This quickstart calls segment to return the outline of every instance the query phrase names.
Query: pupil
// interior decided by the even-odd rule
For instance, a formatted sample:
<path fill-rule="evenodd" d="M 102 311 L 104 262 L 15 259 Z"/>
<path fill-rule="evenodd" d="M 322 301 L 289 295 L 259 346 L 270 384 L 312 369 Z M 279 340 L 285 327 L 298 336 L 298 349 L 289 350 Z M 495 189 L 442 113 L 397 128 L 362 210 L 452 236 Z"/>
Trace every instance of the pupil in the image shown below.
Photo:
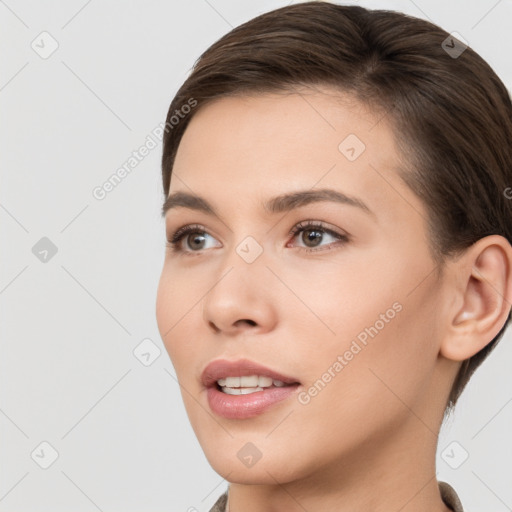
<path fill-rule="evenodd" d="M 310 229 L 312 230 L 307 230 L 303 232 L 304 234 L 309 233 L 315 233 L 315 235 L 311 236 L 309 235 L 306 237 L 307 241 L 306 241 L 303 236 L 303 241 L 305 241 L 306 245 L 309 245 L 309 242 L 314 242 L 319 241 L 322 236 L 322 232 L 316 230 Z M 313 243 L 313 246 L 318 245 L 315 243 Z"/>

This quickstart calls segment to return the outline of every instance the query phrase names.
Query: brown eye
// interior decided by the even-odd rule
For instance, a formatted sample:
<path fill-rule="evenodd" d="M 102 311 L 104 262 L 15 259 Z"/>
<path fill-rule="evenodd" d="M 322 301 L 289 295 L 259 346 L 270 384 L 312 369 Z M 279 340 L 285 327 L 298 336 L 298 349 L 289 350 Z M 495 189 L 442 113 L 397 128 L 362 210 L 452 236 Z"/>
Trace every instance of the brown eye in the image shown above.
<path fill-rule="evenodd" d="M 203 249 L 203 245 L 206 237 L 203 235 L 197 232 L 193 232 L 185 235 L 181 238 L 184 239 L 187 243 L 188 247 L 191 247 L 195 249 Z"/>
<path fill-rule="evenodd" d="M 308 229 L 302 231 L 302 240 L 306 246 L 311 247 L 316 247 L 320 242 L 323 236 L 323 232 L 316 228 L 314 229 Z"/>
<path fill-rule="evenodd" d="M 338 233 L 331 229 L 328 229 L 322 222 L 304 221 L 293 227 L 289 234 L 295 238 L 298 234 L 301 234 L 300 239 L 304 246 L 299 245 L 299 248 L 308 252 L 326 250 L 334 248 L 333 246 L 345 243 L 349 241 L 349 237 L 344 234 Z M 323 247 L 321 246 L 325 236 L 330 237 L 335 240 Z"/>
<path fill-rule="evenodd" d="M 167 245 L 173 252 L 191 254 L 198 253 L 202 250 L 209 248 L 204 246 L 208 237 L 214 239 L 211 235 L 210 236 L 202 225 L 188 225 L 180 228 L 175 233 L 168 237 L 167 241 Z M 185 248 L 183 248 L 183 242 L 187 242 Z"/>

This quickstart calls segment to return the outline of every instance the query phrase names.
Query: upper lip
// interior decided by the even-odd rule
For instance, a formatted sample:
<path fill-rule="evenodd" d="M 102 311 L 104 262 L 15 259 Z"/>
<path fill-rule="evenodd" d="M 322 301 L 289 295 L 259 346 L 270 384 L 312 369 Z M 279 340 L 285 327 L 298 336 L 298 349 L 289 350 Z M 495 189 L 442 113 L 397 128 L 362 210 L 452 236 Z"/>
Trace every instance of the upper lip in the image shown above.
<path fill-rule="evenodd" d="M 202 372 L 201 381 L 205 387 L 210 387 L 215 385 L 217 380 L 232 376 L 248 376 L 252 375 L 265 376 L 269 377 L 275 380 L 279 380 L 287 384 L 300 383 L 297 379 L 282 374 L 251 360 L 245 359 L 240 359 L 235 361 L 231 361 L 223 359 L 218 359 L 209 363 Z"/>

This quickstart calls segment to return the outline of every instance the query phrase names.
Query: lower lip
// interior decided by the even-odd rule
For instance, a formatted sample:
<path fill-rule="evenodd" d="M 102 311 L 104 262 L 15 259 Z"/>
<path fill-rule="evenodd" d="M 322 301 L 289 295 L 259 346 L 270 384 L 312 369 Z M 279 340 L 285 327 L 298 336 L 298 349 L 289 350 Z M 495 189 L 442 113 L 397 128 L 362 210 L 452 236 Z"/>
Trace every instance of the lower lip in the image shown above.
<path fill-rule="evenodd" d="M 224 393 L 215 386 L 207 388 L 207 397 L 209 405 L 212 411 L 218 415 L 230 419 L 242 419 L 254 417 L 262 413 L 274 404 L 282 401 L 296 393 L 299 384 L 295 384 L 290 386 L 278 387 L 270 387 L 264 390 L 244 395 L 231 395 Z"/>

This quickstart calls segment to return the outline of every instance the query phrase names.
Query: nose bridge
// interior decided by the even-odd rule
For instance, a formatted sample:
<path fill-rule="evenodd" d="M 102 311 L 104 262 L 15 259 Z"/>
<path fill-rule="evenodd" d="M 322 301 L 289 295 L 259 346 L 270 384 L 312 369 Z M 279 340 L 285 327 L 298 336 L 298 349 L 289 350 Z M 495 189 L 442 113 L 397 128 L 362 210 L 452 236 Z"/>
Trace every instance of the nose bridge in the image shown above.
<path fill-rule="evenodd" d="M 224 249 L 225 253 L 219 272 L 217 284 L 213 287 L 212 292 L 216 289 L 219 293 L 225 289 L 229 289 L 232 293 L 241 294 L 238 300 L 242 299 L 242 295 L 251 296 L 257 295 L 258 290 L 268 278 L 265 274 L 270 274 L 266 268 L 266 255 L 263 246 L 253 236 L 249 235 L 230 247 Z"/>
<path fill-rule="evenodd" d="M 211 288 L 206 295 L 203 304 L 203 312 L 204 320 L 222 330 L 232 329 L 239 320 L 249 320 L 261 326 L 273 321 L 275 303 L 270 295 L 273 287 L 266 286 L 265 282 L 273 277 L 266 267 L 267 259 L 263 246 L 251 235 L 243 237 L 241 241 L 228 248 L 224 248 L 225 253 L 219 266 L 217 276 Z"/>

